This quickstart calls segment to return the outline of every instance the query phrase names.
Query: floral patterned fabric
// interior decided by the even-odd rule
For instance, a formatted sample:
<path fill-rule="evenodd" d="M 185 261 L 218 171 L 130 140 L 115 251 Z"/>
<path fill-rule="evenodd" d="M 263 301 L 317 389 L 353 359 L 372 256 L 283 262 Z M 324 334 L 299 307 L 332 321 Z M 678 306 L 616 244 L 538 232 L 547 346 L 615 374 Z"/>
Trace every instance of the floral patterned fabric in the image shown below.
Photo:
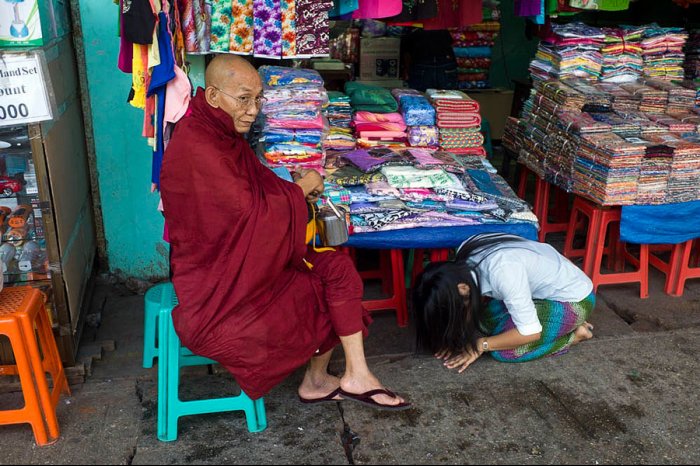
<path fill-rule="evenodd" d="M 230 31 L 230 43 L 229 50 L 234 53 L 241 54 L 251 54 L 253 51 L 253 27 L 254 23 L 253 10 L 253 0 L 232 0 L 232 15 L 233 21 Z"/>
<path fill-rule="evenodd" d="M 211 31 L 210 35 L 211 39 L 210 47 L 210 51 L 215 52 L 229 52 L 232 7 L 232 0 L 211 0 Z"/>
<path fill-rule="evenodd" d="M 261 57 L 278 58 L 282 56 L 282 39 L 281 32 L 282 28 L 281 9 L 280 0 L 253 0 L 254 14 L 254 39 L 253 43 L 254 55 Z"/>

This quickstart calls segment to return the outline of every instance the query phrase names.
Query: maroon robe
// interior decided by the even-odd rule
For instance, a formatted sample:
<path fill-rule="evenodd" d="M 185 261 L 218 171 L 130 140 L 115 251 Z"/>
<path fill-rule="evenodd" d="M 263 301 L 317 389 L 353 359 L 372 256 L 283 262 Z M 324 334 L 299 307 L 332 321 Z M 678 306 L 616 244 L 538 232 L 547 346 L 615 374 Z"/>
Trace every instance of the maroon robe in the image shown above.
<path fill-rule="evenodd" d="M 338 337 L 366 330 L 368 322 L 361 306 L 362 282 L 348 258 L 338 253 L 318 254 L 308 251 L 305 242 L 307 207 L 303 192 L 299 186 L 281 179 L 259 161 L 245 139 L 235 131 L 232 118 L 221 110 L 209 106 L 201 89 L 192 101 L 187 115 L 178 123 L 165 154 L 161 177 L 161 191 L 171 247 L 172 280 L 180 303 L 173 311 L 174 326 L 184 345 L 194 352 L 218 361 L 232 373 L 243 390 L 253 399 L 259 398 L 317 352 L 326 352 L 338 343 Z M 312 272 L 303 262 L 304 256 L 315 265 Z"/>

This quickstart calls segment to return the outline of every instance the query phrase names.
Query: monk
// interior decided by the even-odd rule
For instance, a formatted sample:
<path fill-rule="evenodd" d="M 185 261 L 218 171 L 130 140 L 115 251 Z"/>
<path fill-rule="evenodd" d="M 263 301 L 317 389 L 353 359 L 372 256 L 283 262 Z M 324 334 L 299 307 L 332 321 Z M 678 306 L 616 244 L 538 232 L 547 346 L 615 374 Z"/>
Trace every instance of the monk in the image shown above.
<path fill-rule="evenodd" d="M 381 409 L 397 410 L 410 408 L 410 404 L 384 387 L 367 366 L 362 343 L 371 319 L 360 303 L 363 295 L 362 281 L 348 256 L 335 252 L 316 253 L 304 243 L 308 217 L 307 202 L 315 202 L 323 189 L 323 178 L 314 170 L 302 170 L 294 183 L 280 179 L 259 161 L 245 138 L 263 103 L 261 78 L 244 58 L 222 54 L 213 59 L 205 74 L 206 89 L 198 89 L 185 117 L 178 123 L 165 155 L 161 175 L 161 192 L 170 240 L 172 281 L 180 303 L 173 311 L 174 326 L 184 345 L 197 354 L 216 360 L 232 373 L 243 391 L 253 399 L 261 398 L 299 366 L 309 363 L 297 394 L 303 403 L 352 400 Z M 346 366 L 341 378 L 328 374 L 328 364 L 336 344 L 343 344 Z"/>

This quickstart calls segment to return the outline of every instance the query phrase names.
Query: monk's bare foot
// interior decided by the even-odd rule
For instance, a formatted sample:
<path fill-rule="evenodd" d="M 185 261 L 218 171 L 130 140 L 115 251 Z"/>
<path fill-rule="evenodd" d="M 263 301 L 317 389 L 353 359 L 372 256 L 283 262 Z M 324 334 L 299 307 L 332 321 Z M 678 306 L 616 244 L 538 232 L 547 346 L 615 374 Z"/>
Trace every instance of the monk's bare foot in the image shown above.
<path fill-rule="evenodd" d="M 361 375 L 353 375 L 345 373 L 340 381 L 340 386 L 342 390 L 348 393 L 358 395 L 377 389 L 386 389 L 373 374 L 369 373 Z M 399 396 L 393 397 L 382 394 L 372 395 L 371 399 L 378 404 L 388 406 L 395 406 L 405 402 L 403 398 Z"/>
<path fill-rule="evenodd" d="M 314 374 L 307 370 L 304 379 L 298 389 L 298 395 L 302 398 L 308 400 L 318 399 L 328 395 L 340 387 L 340 378 L 327 374 Z M 340 401 L 342 398 L 338 395 L 337 395 L 331 399 Z"/>
<path fill-rule="evenodd" d="M 593 332 L 592 334 L 593 327 L 590 323 L 585 322 L 577 328 L 574 332 L 574 339 L 572 343 L 574 345 L 586 340 L 593 338 Z"/>

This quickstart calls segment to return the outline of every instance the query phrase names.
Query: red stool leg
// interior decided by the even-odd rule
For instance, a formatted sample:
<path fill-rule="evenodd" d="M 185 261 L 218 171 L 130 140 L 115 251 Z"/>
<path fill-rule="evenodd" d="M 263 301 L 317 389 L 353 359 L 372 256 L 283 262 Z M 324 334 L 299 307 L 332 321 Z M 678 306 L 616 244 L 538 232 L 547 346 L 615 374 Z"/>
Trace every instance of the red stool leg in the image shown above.
<path fill-rule="evenodd" d="M 400 327 L 406 327 L 408 324 L 408 315 L 406 298 L 405 279 L 405 275 L 403 259 L 403 253 L 401 249 L 393 249 L 391 252 L 391 263 L 393 271 L 393 292 L 396 305 L 397 321 L 397 325 Z"/>
<path fill-rule="evenodd" d="M 390 251 L 381 250 L 379 259 L 380 261 L 380 265 L 382 289 L 383 293 L 388 294 L 391 292 L 391 288 L 392 284 L 391 282 L 392 272 L 392 262 L 391 255 Z"/>
<path fill-rule="evenodd" d="M 425 254 L 423 249 L 414 249 L 414 257 L 412 269 L 411 282 L 411 286 L 414 286 L 417 278 L 419 274 L 421 274 L 424 269 L 424 264 Z"/>
<path fill-rule="evenodd" d="M 536 182 L 535 201 L 536 203 L 534 212 L 539 220 L 540 225 L 540 229 L 538 233 L 538 241 L 543 243 L 548 232 L 548 223 L 550 192 L 550 185 L 543 180 L 538 178 Z"/>

